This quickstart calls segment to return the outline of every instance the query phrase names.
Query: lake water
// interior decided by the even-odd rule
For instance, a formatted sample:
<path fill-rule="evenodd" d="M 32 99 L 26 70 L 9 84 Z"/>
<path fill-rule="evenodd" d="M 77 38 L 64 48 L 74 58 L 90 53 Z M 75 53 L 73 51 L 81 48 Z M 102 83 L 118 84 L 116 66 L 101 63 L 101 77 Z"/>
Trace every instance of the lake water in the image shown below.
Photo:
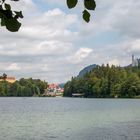
<path fill-rule="evenodd" d="M 0 98 L 0 140 L 140 140 L 140 100 L 134 99 L 95 99 L 73 98 L 39 98 L 35 97 L 33 98 Z"/>

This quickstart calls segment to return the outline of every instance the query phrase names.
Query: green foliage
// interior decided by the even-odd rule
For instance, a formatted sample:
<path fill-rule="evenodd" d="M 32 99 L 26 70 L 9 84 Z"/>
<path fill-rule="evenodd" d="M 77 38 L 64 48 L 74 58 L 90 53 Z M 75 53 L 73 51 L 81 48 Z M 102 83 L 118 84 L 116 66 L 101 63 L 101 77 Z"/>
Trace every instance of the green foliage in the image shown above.
<path fill-rule="evenodd" d="M 76 5 L 78 1 L 79 0 L 67 0 L 67 4 L 68 8 L 74 8 Z"/>
<path fill-rule="evenodd" d="M 0 12 L 1 26 L 5 26 L 7 30 L 11 31 L 12 32 L 16 32 L 20 29 L 21 25 L 21 24 L 18 20 L 19 18 L 23 18 L 23 16 L 22 11 L 12 11 L 11 9 L 11 5 L 7 3 L 6 2 L 5 4 L 6 0 L 1 0 L 0 3 Z M 90 20 L 90 14 L 88 10 L 95 10 L 96 6 L 95 0 L 85 0 L 83 1 L 84 5 L 84 11 L 82 12 L 83 18 L 86 22 L 89 22 Z M 79 0 L 66 0 L 67 5 L 69 9 L 73 8 L 77 5 L 78 1 Z M 10 0 L 13 1 L 20 1 L 18 0 Z"/>
<path fill-rule="evenodd" d="M 0 81 L 0 96 L 7 96 L 9 87 L 9 83 L 7 81 L 3 80 L 4 81 Z"/>
<path fill-rule="evenodd" d="M 22 24 L 18 22 L 16 18 L 9 18 L 11 19 L 4 18 L 4 22 L 6 27 L 9 31 L 14 32 L 18 31 L 21 25 Z"/>
<path fill-rule="evenodd" d="M 48 86 L 46 82 L 44 81 L 39 80 L 41 79 L 33 79 L 31 78 L 27 79 L 21 78 L 20 80 L 15 82 L 11 84 L 12 83 L 9 83 L 5 80 L 0 81 L 0 96 L 17 96 L 21 97 L 26 96 L 32 96 L 36 95 L 37 96 L 41 96 L 44 92 L 45 89 L 47 89 L 47 85 Z"/>
<path fill-rule="evenodd" d="M 95 10 L 96 6 L 96 4 L 94 0 L 84 0 L 84 4 L 86 9 L 91 10 Z"/>
<path fill-rule="evenodd" d="M 17 32 L 21 26 L 21 24 L 18 20 L 19 18 L 23 18 L 22 11 L 12 11 L 11 8 L 10 4 L 5 3 L 6 0 L 2 0 L 1 4 L 0 5 L 0 12 L 1 26 L 5 26 L 7 30 L 11 31 L 12 32 Z M 19 1 L 17 0 L 11 0 L 14 1 Z"/>
<path fill-rule="evenodd" d="M 87 22 L 91 21 L 90 20 L 90 13 L 86 10 L 84 10 L 83 13 L 83 19 Z"/>
<path fill-rule="evenodd" d="M 91 21 L 90 20 L 90 14 L 88 10 L 95 10 L 96 6 L 96 4 L 95 0 L 84 0 L 84 11 L 82 12 L 83 14 L 83 19 L 87 22 Z M 75 7 L 77 5 L 78 1 L 79 0 L 67 0 L 67 5 L 69 9 L 70 7 L 70 9 Z"/>
<path fill-rule="evenodd" d="M 124 68 L 112 66 L 111 67 L 108 65 L 106 66 L 102 65 L 102 66 L 95 68 L 90 72 L 85 75 L 81 78 L 77 78 L 77 77 L 71 79 L 71 81 L 67 82 L 64 88 L 64 96 L 69 96 L 71 97 L 73 93 L 84 93 L 84 97 L 108 98 L 121 97 L 128 98 L 132 98 L 138 96 L 140 96 L 140 69 L 135 67 L 136 68 L 130 67 Z"/>
<path fill-rule="evenodd" d="M 10 5 L 5 3 L 4 5 L 6 10 L 11 10 L 11 6 Z"/>

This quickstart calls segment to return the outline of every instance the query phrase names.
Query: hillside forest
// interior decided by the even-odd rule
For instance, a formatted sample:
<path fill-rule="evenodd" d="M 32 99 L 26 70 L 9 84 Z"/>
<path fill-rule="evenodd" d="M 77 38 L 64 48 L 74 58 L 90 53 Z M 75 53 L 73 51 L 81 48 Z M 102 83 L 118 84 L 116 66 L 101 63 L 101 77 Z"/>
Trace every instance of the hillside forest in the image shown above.
<path fill-rule="evenodd" d="M 107 66 L 103 65 L 102 66 L 98 66 L 89 72 L 87 73 L 82 77 L 72 77 L 71 81 L 69 81 L 65 84 L 64 91 L 64 96 L 67 97 L 72 97 L 72 94 L 75 93 L 80 93 L 84 95 L 84 97 L 93 98 L 115 98 L 113 97 L 128 98 L 139 97 L 140 95 L 140 71 L 139 67 L 134 67 L 130 66 L 126 67 L 120 67 L 105 65 Z"/>

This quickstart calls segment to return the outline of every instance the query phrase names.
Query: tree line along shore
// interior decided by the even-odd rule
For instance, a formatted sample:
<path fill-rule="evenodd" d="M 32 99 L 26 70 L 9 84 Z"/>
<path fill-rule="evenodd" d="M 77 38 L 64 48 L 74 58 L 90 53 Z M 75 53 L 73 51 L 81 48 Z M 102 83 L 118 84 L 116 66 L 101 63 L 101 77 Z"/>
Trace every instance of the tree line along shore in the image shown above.
<path fill-rule="evenodd" d="M 139 98 L 140 96 L 140 68 L 138 67 L 126 66 L 128 67 L 120 67 L 105 65 L 107 66 L 103 65 L 102 66 L 98 66 L 89 72 L 87 73 L 82 77 L 72 77 L 71 81 L 69 81 L 65 84 L 64 89 L 64 94 L 62 94 L 66 97 L 72 97 L 74 92 L 76 94 L 78 94 L 80 93 L 83 97 L 88 98 Z"/>
<path fill-rule="evenodd" d="M 47 88 L 48 87 L 48 83 L 39 79 L 31 79 L 33 78 L 26 79 L 22 78 L 18 81 L 16 81 L 12 83 L 11 83 L 7 81 L 6 82 L 6 77 L 4 78 L 0 81 L 0 96 L 4 97 L 7 96 L 23 97 L 26 96 L 24 97 L 28 96 L 26 97 L 35 96 L 42 96 Z"/>
<path fill-rule="evenodd" d="M 138 67 L 130 67 L 132 66 L 124 67 L 120 67 L 105 65 L 107 66 L 103 65 L 102 66 L 98 66 L 93 69 L 92 70 L 81 77 L 72 77 L 70 81 L 67 82 L 64 86 L 64 91 L 62 96 L 65 97 L 73 97 L 74 94 L 76 98 L 78 94 L 83 96 L 81 97 L 90 98 L 140 98 L 140 68 Z M 35 79 L 29 78 L 28 79 L 22 78 L 12 83 L 6 81 L 6 75 L 2 75 L 4 76 L 1 76 L 0 85 L 0 96 L 3 97 L 9 96 L 20 97 L 29 97 L 36 96 L 40 97 L 46 96 L 45 92 L 47 91 L 48 87 L 48 83 L 39 79 Z M 50 93 L 49 96 L 50 98 Z"/>

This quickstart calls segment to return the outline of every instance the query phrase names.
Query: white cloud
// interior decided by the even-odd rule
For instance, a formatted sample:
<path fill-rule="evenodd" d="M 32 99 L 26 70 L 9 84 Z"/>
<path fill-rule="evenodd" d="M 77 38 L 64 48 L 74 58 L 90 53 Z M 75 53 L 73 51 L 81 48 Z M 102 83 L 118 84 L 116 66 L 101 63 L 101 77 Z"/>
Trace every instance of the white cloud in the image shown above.
<path fill-rule="evenodd" d="M 36 14 L 38 14 L 36 13 L 40 11 L 37 11 L 37 5 L 32 1 L 34 0 L 21 0 L 17 2 L 16 2 L 9 0 L 7 2 L 8 4 L 9 2 L 11 6 L 13 11 L 22 11 L 25 16 L 25 17 L 30 16 Z"/>
<path fill-rule="evenodd" d="M 129 37 L 134 38 L 139 37 L 140 33 L 140 31 L 139 27 L 140 21 L 139 17 L 140 15 L 140 3 L 139 1 L 131 0 L 126 1 L 128 2 L 123 1 L 121 2 L 116 6 L 115 6 L 113 10 L 115 11 L 114 16 L 114 20 L 112 22 L 112 27 L 122 35 L 126 36 L 124 37 Z"/>
<path fill-rule="evenodd" d="M 62 54 L 66 53 L 70 50 L 71 44 L 69 43 L 67 43 L 59 41 L 43 41 L 45 42 L 41 42 L 36 48 L 34 54 Z"/>
<path fill-rule="evenodd" d="M 13 63 L 9 65 L 6 69 L 8 71 L 17 71 L 21 69 L 21 68 L 17 63 Z"/>
<path fill-rule="evenodd" d="M 84 59 L 86 59 L 90 54 L 93 50 L 89 48 L 81 48 L 74 54 L 72 54 L 74 55 L 70 57 L 69 60 L 71 63 L 82 63 L 80 62 L 84 61 Z"/>
<path fill-rule="evenodd" d="M 45 64 L 41 67 L 42 71 L 47 71 L 45 72 L 50 71 L 50 69 L 48 65 L 46 64 Z"/>
<path fill-rule="evenodd" d="M 123 47 L 125 51 L 126 49 L 126 53 L 127 52 L 130 54 L 140 54 L 140 39 L 137 39 L 137 40 L 126 42 L 125 43 Z"/>
<path fill-rule="evenodd" d="M 120 64 L 119 60 L 115 59 L 111 60 L 107 63 L 111 66 L 112 65 L 119 66 Z"/>
<path fill-rule="evenodd" d="M 41 5 L 36 4 L 33 0 L 26 0 L 18 2 L 13 2 L 13 8 L 18 10 L 22 10 L 24 15 L 24 19 L 21 19 L 22 25 L 21 30 L 17 33 L 11 33 L 7 31 L 4 27 L 1 27 L 0 44 L 0 68 L 2 71 L 15 76 L 18 78 L 25 77 L 29 77 L 45 79 L 52 82 L 63 82 L 68 80 L 72 76 L 77 75 L 80 70 L 84 67 L 91 64 L 95 63 L 97 64 L 108 63 L 116 65 L 125 65 L 130 64 L 131 60 L 131 54 L 133 53 L 138 55 L 136 56 L 140 56 L 140 48 L 139 46 L 140 42 L 139 40 L 140 30 L 139 26 L 140 22 L 139 18 L 140 14 L 140 2 L 136 0 L 130 0 L 126 1 L 118 0 L 119 1 L 109 0 L 103 1 L 97 0 L 97 8 L 93 13 L 91 17 L 91 22 L 87 24 L 82 20 L 81 16 L 82 7 L 75 8 L 74 12 L 71 10 L 67 11 L 67 7 L 65 1 L 51 0 L 53 1 L 46 0 L 42 0 L 39 2 L 46 2 L 45 6 L 43 5 L 43 10 L 41 9 Z M 108 40 L 106 41 L 102 35 L 107 31 Z M 46 8 L 50 10 L 45 10 L 44 7 L 51 4 L 51 7 Z M 113 37 L 116 32 L 118 35 L 115 40 Z M 59 6 L 64 8 L 60 10 Z M 111 36 L 108 32 L 112 32 Z"/>
<path fill-rule="evenodd" d="M 23 25 L 19 32 L 20 36 L 23 37 L 30 39 L 43 40 L 53 40 L 70 41 L 74 40 L 77 38 L 78 34 L 76 31 L 71 31 L 69 28 L 69 26 L 71 26 L 77 22 L 78 20 L 76 15 L 67 14 L 65 13 L 61 10 L 57 8 L 56 9 L 50 10 L 44 13 L 43 13 L 36 17 L 32 17 L 32 20 L 28 19 Z"/>

